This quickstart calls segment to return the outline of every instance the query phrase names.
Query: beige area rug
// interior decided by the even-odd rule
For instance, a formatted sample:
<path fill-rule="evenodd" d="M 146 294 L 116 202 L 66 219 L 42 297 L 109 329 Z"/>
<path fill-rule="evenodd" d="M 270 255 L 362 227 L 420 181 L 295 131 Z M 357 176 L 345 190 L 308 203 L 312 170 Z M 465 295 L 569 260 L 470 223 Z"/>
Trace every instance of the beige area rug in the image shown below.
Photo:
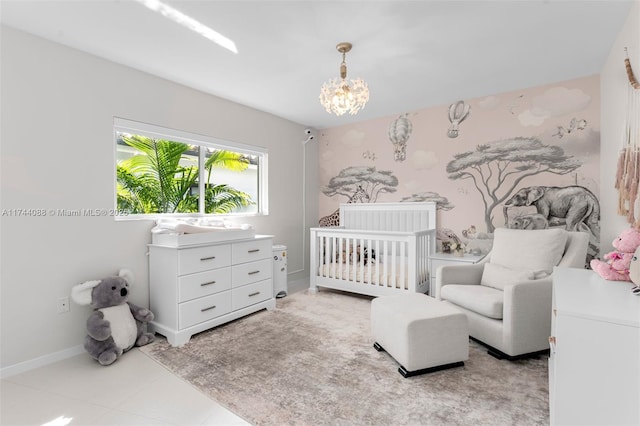
<path fill-rule="evenodd" d="M 501 361 L 489 356 L 483 348 L 474 342 L 470 342 L 470 357 L 465 366 L 405 379 L 397 372 L 398 364 L 385 352 L 377 352 L 372 346 L 374 342 L 370 334 L 370 298 L 323 290 L 317 294 L 297 293 L 278 300 L 275 311 L 262 311 L 195 336 L 183 348 L 173 348 L 162 338 L 140 350 L 238 415 L 255 425 L 540 425 L 549 423 L 547 365 L 546 357 L 515 362 Z"/>

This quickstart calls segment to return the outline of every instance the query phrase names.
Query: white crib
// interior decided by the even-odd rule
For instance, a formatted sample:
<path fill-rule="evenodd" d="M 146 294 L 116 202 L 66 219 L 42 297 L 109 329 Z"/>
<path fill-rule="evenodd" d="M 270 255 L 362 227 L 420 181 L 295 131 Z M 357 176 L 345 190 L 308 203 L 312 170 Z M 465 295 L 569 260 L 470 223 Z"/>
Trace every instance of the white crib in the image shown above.
<path fill-rule="evenodd" d="M 373 296 L 411 292 L 427 293 L 429 286 L 429 254 L 435 252 L 436 232 L 436 202 L 423 202 L 417 203 L 398 203 L 340 204 L 340 227 L 322 227 L 310 229 L 310 292 L 316 292 L 319 286 Z"/>

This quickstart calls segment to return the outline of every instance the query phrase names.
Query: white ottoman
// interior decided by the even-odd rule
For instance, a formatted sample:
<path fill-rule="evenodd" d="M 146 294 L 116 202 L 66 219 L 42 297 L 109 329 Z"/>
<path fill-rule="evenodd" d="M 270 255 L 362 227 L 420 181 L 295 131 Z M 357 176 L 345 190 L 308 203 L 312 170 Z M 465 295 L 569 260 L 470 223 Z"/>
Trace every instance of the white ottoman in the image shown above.
<path fill-rule="evenodd" d="M 381 296 L 371 301 L 371 330 L 375 341 L 374 348 L 380 351 L 385 350 L 401 365 L 398 371 L 405 377 L 421 374 L 464 365 L 464 361 L 468 359 L 469 349 L 467 320 L 466 315 L 451 305 L 420 293 L 414 293 L 390 296 Z"/>

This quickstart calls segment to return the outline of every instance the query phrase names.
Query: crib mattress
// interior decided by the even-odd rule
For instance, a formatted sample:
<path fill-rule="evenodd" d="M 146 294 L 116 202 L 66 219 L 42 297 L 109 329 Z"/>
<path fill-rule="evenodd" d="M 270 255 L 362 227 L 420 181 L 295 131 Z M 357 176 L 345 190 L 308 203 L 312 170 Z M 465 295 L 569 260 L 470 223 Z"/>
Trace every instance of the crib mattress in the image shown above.
<path fill-rule="evenodd" d="M 408 267 L 404 266 L 405 271 L 404 276 L 404 280 L 402 280 L 401 270 L 401 266 L 397 265 L 395 269 L 395 280 L 394 278 L 392 265 L 387 265 L 386 282 L 385 279 L 385 273 L 384 266 L 380 264 L 378 273 L 376 273 L 376 264 L 368 265 L 337 263 L 329 263 L 320 266 L 318 269 L 318 275 L 323 277 L 369 284 L 393 286 L 397 288 L 408 288 Z M 428 281 L 429 273 L 426 271 L 418 275 L 418 279 L 420 283 Z"/>

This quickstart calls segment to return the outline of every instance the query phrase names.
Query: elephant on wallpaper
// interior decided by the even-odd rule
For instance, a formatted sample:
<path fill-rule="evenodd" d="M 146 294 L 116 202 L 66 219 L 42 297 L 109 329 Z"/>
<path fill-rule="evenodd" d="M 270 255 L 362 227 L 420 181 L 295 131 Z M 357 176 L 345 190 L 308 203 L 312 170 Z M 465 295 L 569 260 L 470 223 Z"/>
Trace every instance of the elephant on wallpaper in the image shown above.
<path fill-rule="evenodd" d="M 523 188 L 504 203 L 505 223 L 509 223 L 507 215 L 507 208 L 511 206 L 517 207 L 522 206 L 535 206 L 538 214 L 548 221 L 550 225 L 560 224 L 564 222 L 566 231 L 578 231 L 583 230 L 585 225 L 594 235 L 600 216 L 600 209 L 599 202 L 595 195 L 585 187 L 577 186 L 557 187 L 535 186 Z"/>
<path fill-rule="evenodd" d="M 508 227 L 512 229 L 523 229 L 527 230 L 542 229 L 546 229 L 549 227 L 549 223 L 547 219 L 541 214 L 537 213 L 535 214 L 521 215 L 517 216 L 508 222 Z"/>

